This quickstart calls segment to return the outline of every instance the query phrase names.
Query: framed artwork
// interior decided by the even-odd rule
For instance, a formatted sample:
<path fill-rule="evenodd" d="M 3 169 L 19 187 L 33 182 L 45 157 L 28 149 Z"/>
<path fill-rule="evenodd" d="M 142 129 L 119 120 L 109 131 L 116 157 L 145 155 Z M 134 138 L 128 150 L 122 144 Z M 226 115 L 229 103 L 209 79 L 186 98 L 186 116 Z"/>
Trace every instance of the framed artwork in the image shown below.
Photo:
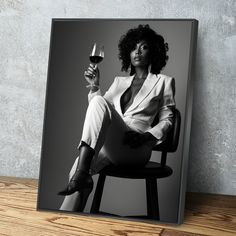
<path fill-rule="evenodd" d="M 37 210 L 48 210 L 78 214 L 87 214 L 124 219 L 179 224 L 183 222 L 188 162 L 192 106 L 192 83 L 197 34 L 198 21 L 193 19 L 53 19 L 52 22 L 45 107 Z"/>

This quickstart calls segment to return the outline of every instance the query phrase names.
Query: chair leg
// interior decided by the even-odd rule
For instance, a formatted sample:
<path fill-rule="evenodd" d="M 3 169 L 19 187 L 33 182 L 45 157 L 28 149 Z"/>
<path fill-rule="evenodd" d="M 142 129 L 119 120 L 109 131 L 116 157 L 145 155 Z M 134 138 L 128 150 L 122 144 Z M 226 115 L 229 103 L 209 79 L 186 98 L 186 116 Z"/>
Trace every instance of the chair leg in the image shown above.
<path fill-rule="evenodd" d="M 147 178 L 146 181 L 146 188 L 147 206 L 147 214 L 148 218 L 153 219 L 160 220 L 159 209 L 158 196 L 157 187 L 157 183 L 155 178 Z"/>
<path fill-rule="evenodd" d="M 105 181 L 106 175 L 100 174 L 99 177 L 96 188 L 95 193 L 93 199 L 92 205 L 90 211 L 90 213 L 99 213 L 100 203 L 101 205 L 101 200 L 103 192 L 104 185 Z"/>

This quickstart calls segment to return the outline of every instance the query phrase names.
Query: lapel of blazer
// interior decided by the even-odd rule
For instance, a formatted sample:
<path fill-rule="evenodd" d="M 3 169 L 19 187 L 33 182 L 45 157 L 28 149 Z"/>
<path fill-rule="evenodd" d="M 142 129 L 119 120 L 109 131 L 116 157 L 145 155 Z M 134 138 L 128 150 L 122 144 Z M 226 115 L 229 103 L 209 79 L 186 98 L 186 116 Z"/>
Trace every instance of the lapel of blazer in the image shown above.
<path fill-rule="evenodd" d="M 121 108 L 121 97 L 126 90 L 127 89 L 130 87 L 134 77 L 134 75 L 126 77 L 125 76 L 124 81 L 123 79 L 119 85 L 119 94 L 116 101 L 117 102 L 116 106 L 118 109 L 118 114 L 119 112 L 122 116 L 123 114 Z"/>
<path fill-rule="evenodd" d="M 129 112 L 136 108 L 148 95 L 159 80 L 160 78 L 160 74 L 156 75 L 151 73 L 149 73 L 141 88 L 135 97 L 133 102 L 131 106 L 129 107 L 125 113 Z M 132 83 L 132 80 L 131 81 Z"/>

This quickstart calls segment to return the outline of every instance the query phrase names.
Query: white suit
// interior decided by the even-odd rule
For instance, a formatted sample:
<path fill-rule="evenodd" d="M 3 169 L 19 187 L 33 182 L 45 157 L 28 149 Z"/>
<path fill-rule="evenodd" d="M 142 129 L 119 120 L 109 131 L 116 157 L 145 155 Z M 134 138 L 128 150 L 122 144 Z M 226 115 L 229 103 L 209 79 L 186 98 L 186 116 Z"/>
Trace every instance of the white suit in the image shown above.
<path fill-rule="evenodd" d="M 95 149 L 95 156 L 92 161 L 91 170 L 92 174 L 99 172 L 103 167 L 110 163 L 121 165 L 125 164 L 132 165 L 139 164 L 144 165 L 150 158 L 153 146 L 162 142 L 165 138 L 168 131 L 172 124 L 173 113 L 172 109 L 175 105 L 174 95 L 175 91 L 175 83 L 174 78 L 161 74 L 156 75 L 149 73 L 141 88 L 135 97 L 132 104 L 123 114 L 120 103 L 121 97 L 126 90 L 131 86 L 134 76 L 122 77 L 116 77 L 108 90 L 102 98 L 100 90 L 88 94 L 89 105 L 86 114 L 81 141 L 85 142 Z M 146 132 L 150 132 L 153 136 L 157 138 L 157 142 L 153 142 L 147 143 L 135 149 L 123 144 L 124 131 L 133 130 L 141 133 Z M 159 117 L 159 123 L 153 127 L 151 126 L 156 115 Z M 71 170 L 70 175 L 71 177 L 77 165 L 78 157 Z"/>

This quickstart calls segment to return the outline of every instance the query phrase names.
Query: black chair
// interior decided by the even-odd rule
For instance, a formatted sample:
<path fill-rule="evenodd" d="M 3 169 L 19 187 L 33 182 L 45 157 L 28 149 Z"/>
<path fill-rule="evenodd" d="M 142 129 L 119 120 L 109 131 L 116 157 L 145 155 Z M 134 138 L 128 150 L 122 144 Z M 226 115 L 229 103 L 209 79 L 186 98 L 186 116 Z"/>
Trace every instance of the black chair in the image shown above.
<path fill-rule="evenodd" d="M 171 175 L 173 171 L 170 167 L 166 165 L 167 152 L 174 152 L 177 150 L 179 138 L 181 119 L 180 112 L 176 109 L 174 109 L 174 117 L 172 129 L 168 132 L 167 139 L 162 143 L 154 147 L 153 150 L 162 152 L 161 157 L 161 161 L 160 163 L 149 161 L 146 166 L 142 167 L 135 168 L 129 167 L 125 167 L 120 168 L 112 165 L 104 168 L 100 171 L 98 180 L 92 204 L 90 211 L 92 213 L 99 213 L 99 210 L 106 176 L 110 176 L 123 178 L 138 179 L 146 179 L 146 187 L 147 209 L 147 214 L 146 218 L 160 220 L 158 198 L 157 181 L 155 181 L 159 178 L 163 178 L 167 177 Z M 157 117 L 152 124 L 154 125 L 158 122 Z"/>

